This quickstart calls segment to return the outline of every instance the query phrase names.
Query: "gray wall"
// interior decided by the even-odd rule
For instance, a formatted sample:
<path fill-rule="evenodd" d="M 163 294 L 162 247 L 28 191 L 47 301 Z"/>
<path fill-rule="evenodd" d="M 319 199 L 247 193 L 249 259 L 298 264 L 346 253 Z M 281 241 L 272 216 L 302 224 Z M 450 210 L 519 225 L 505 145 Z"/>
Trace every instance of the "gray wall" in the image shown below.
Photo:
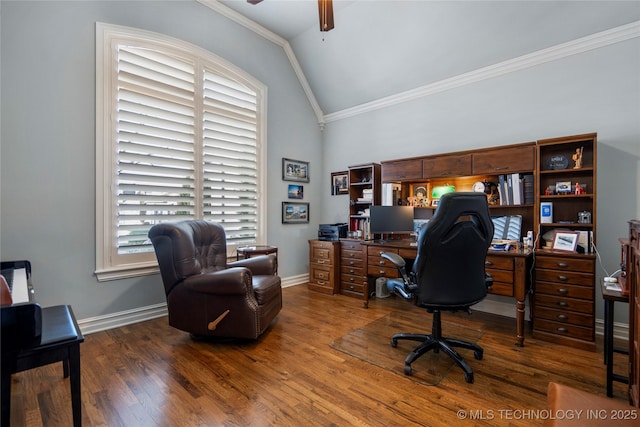
<path fill-rule="evenodd" d="M 165 302 L 159 275 L 98 283 L 93 273 L 95 269 L 95 21 L 140 28 L 169 35 L 198 45 L 241 67 L 268 86 L 268 195 L 268 241 L 279 247 L 280 272 L 283 277 L 303 275 L 308 271 L 308 239 L 316 235 L 319 216 L 320 196 L 324 182 L 321 175 L 321 135 L 315 116 L 282 48 L 193 1 L 113 1 L 61 2 L 3 1 L 1 5 L 1 91 L 2 95 L 0 249 L 1 260 L 31 259 L 38 301 L 44 306 L 63 303 L 71 304 L 81 320 Z M 287 185 L 281 178 L 281 161 L 283 157 L 310 161 L 311 182 L 305 185 L 304 200 L 311 203 L 311 224 L 282 226 L 280 202 L 287 199 Z"/>
<path fill-rule="evenodd" d="M 619 268 L 620 252 L 618 237 L 628 235 L 628 219 L 640 218 L 640 172 L 640 40 L 637 38 L 597 49 L 391 107 L 328 123 L 324 132 L 324 155 L 325 175 L 353 164 L 509 144 L 590 132 L 598 132 L 597 209 L 597 246 L 605 269 L 610 273 Z M 347 221 L 346 196 L 325 196 L 323 221 Z M 598 288 L 596 300 L 597 318 L 602 319 L 602 302 Z M 616 320 L 627 322 L 626 309 L 617 309 Z M 604 276 L 603 270 L 598 266 L 598 277 Z"/>

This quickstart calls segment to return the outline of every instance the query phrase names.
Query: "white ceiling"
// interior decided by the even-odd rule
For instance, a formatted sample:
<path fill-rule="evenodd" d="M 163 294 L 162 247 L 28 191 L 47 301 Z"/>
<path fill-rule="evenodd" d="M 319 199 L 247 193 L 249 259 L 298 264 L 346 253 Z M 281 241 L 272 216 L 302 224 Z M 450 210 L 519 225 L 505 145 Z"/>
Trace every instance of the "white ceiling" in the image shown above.
<path fill-rule="evenodd" d="M 265 0 L 253 6 L 244 0 L 219 0 L 225 5 L 287 40 L 291 46 L 315 97 L 324 114 L 334 113 L 459 75 L 527 54 L 640 20 L 640 0 L 612 1 L 536 1 L 514 0 L 510 1 L 350 0 L 333 0 L 335 29 L 325 33 L 319 31 L 317 0 Z"/>

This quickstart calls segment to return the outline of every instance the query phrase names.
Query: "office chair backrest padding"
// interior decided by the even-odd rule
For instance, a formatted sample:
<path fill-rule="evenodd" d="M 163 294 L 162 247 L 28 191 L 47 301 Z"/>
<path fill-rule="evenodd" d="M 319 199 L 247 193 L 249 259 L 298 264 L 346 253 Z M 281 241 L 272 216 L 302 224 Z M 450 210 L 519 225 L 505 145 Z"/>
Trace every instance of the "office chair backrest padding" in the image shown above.
<path fill-rule="evenodd" d="M 478 302 L 486 296 L 487 290 L 485 278 L 485 258 L 493 236 L 493 226 L 489 212 L 486 195 L 482 193 L 459 193 L 447 193 L 441 199 L 437 210 L 432 220 L 420 230 L 418 242 L 418 254 L 414 263 L 413 270 L 418 282 L 417 298 L 416 303 L 422 307 L 440 306 L 465 308 Z"/>

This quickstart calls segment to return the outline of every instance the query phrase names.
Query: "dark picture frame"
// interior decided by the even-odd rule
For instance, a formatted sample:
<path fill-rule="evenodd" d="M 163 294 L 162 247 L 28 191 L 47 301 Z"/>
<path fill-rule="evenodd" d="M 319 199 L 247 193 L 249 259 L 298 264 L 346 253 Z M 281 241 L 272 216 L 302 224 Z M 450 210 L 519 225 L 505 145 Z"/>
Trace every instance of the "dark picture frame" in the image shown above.
<path fill-rule="evenodd" d="M 331 195 L 340 195 L 349 193 L 349 184 L 348 171 L 342 171 L 338 172 L 331 172 Z"/>
<path fill-rule="evenodd" d="M 284 158 L 282 160 L 282 179 L 286 181 L 309 182 L 309 162 Z"/>
<path fill-rule="evenodd" d="M 576 249 L 579 238 L 579 233 L 571 231 L 555 231 L 553 240 L 552 249 L 557 251 L 570 252 L 576 252 Z"/>
<path fill-rule="evenodd" d="M 309 223 L 309 203 L 303 202 L 290 202 L 282 201 L 282 223 L 284 224 L 305 223 Z"/>
<path fill-rule="evenodd" d="M 302 185 L 293 184 L 289 184 L 288 187 L 288 198 L 291 199 L 303 199 L 304 194 L 304 190 Z"/>

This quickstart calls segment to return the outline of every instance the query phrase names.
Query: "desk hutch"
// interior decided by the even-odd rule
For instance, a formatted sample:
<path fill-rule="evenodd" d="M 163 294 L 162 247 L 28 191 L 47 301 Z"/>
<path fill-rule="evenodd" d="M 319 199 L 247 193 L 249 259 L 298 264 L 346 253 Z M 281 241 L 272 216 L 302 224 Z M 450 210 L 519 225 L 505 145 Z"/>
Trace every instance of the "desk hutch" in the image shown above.
<path fill-rule="evenodd" d="M 532 290 L 531 311 L 534 337 L 595 351 L 595 257 L 590 251 L 596 240 L 596 134 L 592 133 L 502 146 L 386 161 L 379 163 L 350 167 L 349 231 L 361 230 L 365 237 L 367 216 L 363 204 L 380 204 L 382 184 L 394 184 L 394 203 L 416 202 L 415 195 L 418 189 L 429 198 L 434 187 L 453 185 L 457 191 L 472 191 L 479 182 L 489 197 L 491 215 L 518 215 L 522 217 L 522 233 L 534 231 L 534 246 L 532 251 L 489 252 L 486 269 L 495 277 L 491 293 L 516 298 L 517 337 L 516 344 L 523 344 L 524 306 L 526 297 Z M 394 251 L 403 257 L 415 258 L 416 248 L 405 243 L 388 241 L 382 246 L 374 240 L 358 238 L 340 239 L 339 260 L 340 274 L 336 292 L 363 299 L 365 307 L 377 277 L 398 277 L 397 271 L 379 256 L 381 249 Z M 579 233 L 581 244 L 576 252 L 562 252 L 553 249 L 554 231 L 559 229 Z M 552 203 L 553 219 L 549 222 L 541 220 L 542 203 Z M 513 179 L 512 187 L 520 192 L 520 197 L 507 197 L 508 186 L 501 184 Z M 436 207 L 427 202 L 421 206 L 434 212 Z M 585 212 L 591 217 L 588 222 L 583 221 Z M 500 190 L 500 197 L 494 193 L 497 186 Z"/>

